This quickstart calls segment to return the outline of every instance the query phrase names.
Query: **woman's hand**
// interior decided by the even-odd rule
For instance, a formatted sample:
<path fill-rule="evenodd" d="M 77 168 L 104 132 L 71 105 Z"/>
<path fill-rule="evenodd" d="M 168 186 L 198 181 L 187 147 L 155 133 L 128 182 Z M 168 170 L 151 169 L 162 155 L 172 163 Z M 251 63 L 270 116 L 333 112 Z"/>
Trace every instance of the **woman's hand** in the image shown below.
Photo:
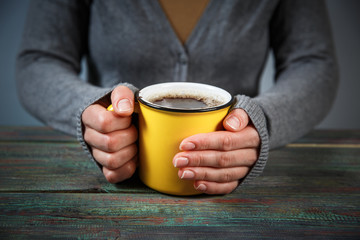
<path fill-rule="evenodd" d="M 240 180 L 246 176 L 258 158 L 260 143 L 260 138 L 257 131 L 250 123 L 249 117 L 245 111 L 241 109 L 235 109 L 224 119 L 223 124 L 226 131 L 220 131 L 194 135 L 183 140 L 180 145 L 181 152 L 176 155 L 173 160 L 173 165 L 179 169 L 178 174 L 179 178 L 189 180 L 194 180 L 194 187 L 200 191 L 209 194 L 227 194 L 233 191 L 238 185 Z"/>
<path fill-rule="evenodd" d="M 107 111 L 106 106 L 99 104 L 94 104 L 88 107 L 82 114 L 82 121 L 84 125 L 84 139 L 90 147 L 94 158 L 102 167 L 103 174 L 110 183 L 117 183 L 129 178 L 134 174 L 137 165 L 138 151 L 136 143 L 138 135 L 137 130 L 133 124 L 131 116 L 134 109 L 134 94 L 128 87 L 120 86 L 113 90 L 111 97 L 111 101 L 113 105 L 114 111 Z"/>

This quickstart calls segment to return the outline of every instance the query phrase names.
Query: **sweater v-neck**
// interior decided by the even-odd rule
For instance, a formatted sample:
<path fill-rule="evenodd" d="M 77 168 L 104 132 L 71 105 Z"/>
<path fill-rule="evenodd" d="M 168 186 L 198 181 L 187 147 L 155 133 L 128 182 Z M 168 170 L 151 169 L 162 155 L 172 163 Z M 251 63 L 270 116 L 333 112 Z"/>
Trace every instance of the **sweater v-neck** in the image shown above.
<path fill-rule="evenodd" d="M 210 0 L 184 0 L 180 1 L 176 0 L 158 0 L 174 31 L 182 43 L 183 45 L 188 38 L 198 22 L 206 8 Z"/>
<path fill-rule="evenodd" d="M 209 0 L 209 1 L 191 32 L 190 34 L 184 43 L 181 42 L 163 9 L 159 2 L 160 1 L 150 1 L 155 4 L 154 9 L 158 16 L 159 20 L 159 24 L 164 30 L 164 37 L 171 43 L 176 43 L 176 48 L 180 51 L 182 55 L 187 55 L 187 50 L 192 47 L 197 45 L 200 40 L 201 35 L 203 35 L 205 31 L 207 25 L 210 24 L 211 20 L 210 16 L 212 15 L 211 10 L 214 9 L 214 4 L 218 1 Z"/>

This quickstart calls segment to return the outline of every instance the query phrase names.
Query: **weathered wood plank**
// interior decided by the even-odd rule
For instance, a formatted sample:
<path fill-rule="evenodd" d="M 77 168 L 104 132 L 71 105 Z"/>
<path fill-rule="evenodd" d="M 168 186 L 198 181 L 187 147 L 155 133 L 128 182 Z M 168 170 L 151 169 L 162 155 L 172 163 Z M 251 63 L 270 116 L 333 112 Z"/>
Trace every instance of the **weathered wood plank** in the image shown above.
<path fill-rule="evenodd" d="M 0 192 L 13 191 L 47 191 L 110 192 L 147 192 L 152 191 L 142 185 L 136 177 L 124 183 L 115 185 L 107 183 L 99 169 L 82 151 L 81 147 L 75 143 L 38 143 L 14 142 L 8 143 L 0 142 Z M 270 153 L 268 163 L 262 176 L 257 179 L 253 184 L 258 185 L 264 184 L 268 187 L 294 188 L 307 189 L 311 192 L 321 191 L 325 188 L 340 192 L 343 187 L 359 187 L 360 173 L 360 149 L 350 149 L 336 148 L 332 149 L 302 148 L 281 148 Z"/>
<path fill-rule="evenodd" d="M 107 183 L 97 167 L 87 157 L 74 139 L 60 136 L 60 140 L 56 137 L 58 133 L 50 129 L 23 128 L 14 128 L 9 132 L 0 127 L 0 239 L 27 238 L 107 238 L 152 238 L 159 239 L 190 238 L 205 239 L 272 238 L 281 239 L 310 237 L 314 238 L 337 239 L 342 238 L 359 239 L 360 233 L 360 148 L 302 147 L 286 147 L 271 151 L 267 166 L 262 176 L 251 183 L 237 189 L 234 193 L 224 196 L 172 197 L 155 192 L 144 186 L 136 176 L 126 182 L 114 185 Z M 358 144 L 359 131 L 330 131 L 328 135 L 321 131 L 315 131 L 298 142 L 305 143 Z M 6 132 L 1 138 L 1 131 Z"/>
<path fill-rule="evenodd" d="M 77 142 L 76 138 L 65 134 L 47 127 L 43 127 L 39 126 L 37 127 L 19 126 L 0 126 L 0 141 L 25 141 L 56 142 Z"/>
<path fill-rule="evenodd" d="M 123 183 L 114 185 L 107 182 L 99 169 L 93 161 L 91 161 L 83 151 L 78 143 L 68 143 L 64 142 L 60 144 L 52 142 L 45 143 L 41 142 L 0 142 L 0 192 L 26 192 L 30 191 L 53 192 L 58 191 L 62 192 L 66 191 L 71 192 L 120 192 L 124 191 L 129 192 L 149 192 L 153 191 L 147 188 L 137 179 L 130 180 Z"/>
<path fill-rule="evenodd" d="M 142 185 L 136 177 L 122 184 L 115 185 L 107 183 L 99 169 L 82 151 L 81 147 L 76 143 L 44 143 L 34 142 L 30 143 L 22 142 L 14 142 L 8 143 L 0 142 L 0 191 L 50 191 L 119 192 L 138 191 L 143 192 L 151 191 Z M 295 187 L 303 189 L 312 188 L 319 192 L 323 188 L 330 188 L 334 190 L 344 187 L 359 187 L 360 169 L 360 149 L 348 149 L 338 148 L 330 149 L 324 148 L 320 149 L 314 148 L 282 148 L 271 152 L 264 174 L 252 184 L 264 184 L 268 187 L 275 185 L 279 187 Z"/>
<path fill-rule="evenodd" d="M 304 195 L 300 193 L 295 196 L 269 194 L 271 195 L 248 194 L 213 197 L 204 197 L 182 198 L 156 194 L 68 194 L 64 193 L 56 194 L 41 193 L 17 194 L 0 193 L 0 237 L 15 237 L 68 238 L 76 237 L 85 238 L 90 236 L 94 238 L 139 237 L 169 237 L 173 238 L 176 233 L 178 238 L 191 236 L 207 239 L 214 237 L 224 239 L 233 239 L 241 237 L 245 239 L 254 238 L 263 238 L 309 237 L 316 238 L 320 236 L 328 239 L 333 238 L 358 237 L 360 233 L 360 218 L 357 206 L 359 199 L 342 195 L 335 195 L 330 199 L 320 199 L 315 195 Z"/>

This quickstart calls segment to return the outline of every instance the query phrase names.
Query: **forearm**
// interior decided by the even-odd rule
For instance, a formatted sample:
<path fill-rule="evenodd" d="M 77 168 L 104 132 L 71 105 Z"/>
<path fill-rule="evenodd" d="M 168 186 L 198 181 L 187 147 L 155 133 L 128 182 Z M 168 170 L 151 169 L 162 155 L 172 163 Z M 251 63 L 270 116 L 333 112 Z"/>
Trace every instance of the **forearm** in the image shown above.
<path fill-rule="evenodd" d="M 284 145 L 304 135 L 325 117 L 334 101 L 338 84 L 338 71 L 330 27 L 325 5 L 323 1 L 305 1 L 294 0 L 290 1 L 281 1 L 273 18 L 270 26 L 271 46 L 274 52 L 276 67 L 275 85 L 269 90 L 253 100 L 260 105 L 266 116 L 271 148 Z"/>
<path fill-rule="evenodd" d="M 307 62 L 301 62 L 292 67 L 291 71 L 285 71 L 279 76 L 276 85 L 270 90 L 254 99 L 262 108 L 266 116 L 270 140 L 270 148 L 282 146 L 290 142 L 295 140 L 305 134 L 318 124 L 326 115 L 329 111 L 335 98 L 338 83 L 337 72 L 335 63 L 329 62 L 325 62 L 321 60 L 314 59 Z"/>
<path fill-rule="evenodd" d="M 74 69 L 57 59 L 45 56 L 41 53 L 22 53 L 18 59 L 17 70 L 17 82 L 19 97 L 25 108 L 32 114 L 47 125 L 64 132 L 72 135 L 76 135 L 76 117 L 79 111 L 90 103 L 105 95 L 110 90 L 104 88 L 96 87 L 84 82 L 78 77 L 78 73 Z"/>

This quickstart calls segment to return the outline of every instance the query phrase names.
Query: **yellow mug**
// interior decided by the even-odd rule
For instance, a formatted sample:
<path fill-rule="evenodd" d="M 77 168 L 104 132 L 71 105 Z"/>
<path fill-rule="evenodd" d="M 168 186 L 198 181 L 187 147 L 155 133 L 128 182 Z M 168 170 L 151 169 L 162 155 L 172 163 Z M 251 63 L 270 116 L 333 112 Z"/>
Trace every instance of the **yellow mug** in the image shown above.
<path fill-rule="evenodd" d="M 186 82 L 170 82 L 152 85 L 141 89 L 138 93 L 137 99 L 139 103 L 139 176 L 143 183 L 149 187 L 160 192 L 173 195 L 194 195 L 202 194 L 193 187 L 193 181 L 183 180 L 178 177 L 178 169 L 173 166 L 172 161 L 174 156 L 180 151 L 179 146 L 182 140 L 190 136 L 200 133 L 206 133 L 216 131 L 222 129 L 222 121 L 228 113 L 233 101 L 232 96 L 226 91 L 217 87 L 205 84 Z M 199 100 L 207 105 L 206 107 L 200 107 L 178 106 L 161 103 L 160 99 L 195 99 Z"/>

